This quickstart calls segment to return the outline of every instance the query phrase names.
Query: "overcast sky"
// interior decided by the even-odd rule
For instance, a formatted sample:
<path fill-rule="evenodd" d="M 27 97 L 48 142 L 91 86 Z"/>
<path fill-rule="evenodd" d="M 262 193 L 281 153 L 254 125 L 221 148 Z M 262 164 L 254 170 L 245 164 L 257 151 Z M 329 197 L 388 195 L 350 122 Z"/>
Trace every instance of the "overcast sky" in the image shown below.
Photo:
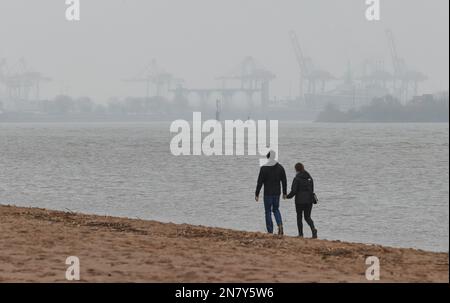
<path fill-rule="evenodd" d="M 272 96 L 282 97 L 297 93 L 298 69 L 288 36 L 288 32 L 291 28 L 297 32 L 305 52 L 312 57 L 316 64 L 338 77 L 344 74 L 348 60 L 356 70 L 365 58 L 384 58 L 390 70 L 391 64 L 385 33 L 386 28 L 391 28 L 396 36 L 398 51 L 410 67 L 425 73 L 431 79 L 422 85 L 422 92 L 448 89 L 449 75 L 449 0 L 381 0 L 381 22 L 370 22 L 365 19 L 365 0 L 117 0 L 81 0 L 81 22 L 69 22 L 65 20 L 65 0 L 0 0 L 0 56 L 12 62 L 24 57 L 33 68 L 52 78 L 52 82 L 42 88 L 44 97 L 51 97 L 63 90 L 74 96 L 89 95 L 102 102 L 111 96 L 143 95 L 143 86 L 126 83 L 121 80 L 132 76 L 154 57 L 167 70 L 186 80 L 186 86 L 196 88 L 217 86 L 214 78 L 232 69 L 244 56 L 251 55 L 278 76 L 272 86 Z"/>

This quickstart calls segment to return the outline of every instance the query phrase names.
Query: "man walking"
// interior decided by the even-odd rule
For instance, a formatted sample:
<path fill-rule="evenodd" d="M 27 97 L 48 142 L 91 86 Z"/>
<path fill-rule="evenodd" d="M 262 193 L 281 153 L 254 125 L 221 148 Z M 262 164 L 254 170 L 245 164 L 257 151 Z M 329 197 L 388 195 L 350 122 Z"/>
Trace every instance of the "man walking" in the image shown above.
<path fill-rule="evenodd" d="M 268 233 L 273 234 L 273 228 L 272 213 L 274 214 L 275 220 L 278 226 L 278 235 L 282 235 L 284 234 L 281 214 L 279 209 L 281 189 L 280 182 L 282 186 L 283 196 L 285 200 L 287 191 L 287 182 L 285 170 L 282 165 L 275 160 L 276 152 L 272 150 L 267 154 L 268 162 L 260 168 L 255 195 L 255 200 L 259 202 L 259 196 L 262 186 L 264 186 L 264 197 L 265 219 Z"/>

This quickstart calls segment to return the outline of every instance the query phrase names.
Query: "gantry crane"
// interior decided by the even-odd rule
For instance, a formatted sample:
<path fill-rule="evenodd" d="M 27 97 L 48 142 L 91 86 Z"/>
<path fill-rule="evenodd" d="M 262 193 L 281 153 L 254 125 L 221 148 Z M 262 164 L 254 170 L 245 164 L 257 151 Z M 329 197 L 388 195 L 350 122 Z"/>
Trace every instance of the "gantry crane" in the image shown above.
<path fill-rule="evenodd" d="M 269 104 L 270 94 L 270 82 L 276 78 L 275 74 L 265 68 L 254 58 L 250 56 L 247 56 L 240 62 L 238 66 L 226 74 L 215 79 L 222 81 L 222 90 L 228 90 L 231 92 L 236 91 L 246 92 L 251 108 L 253 105 L 252 97 L 254 92 L 261 92 L 261 104 L 264 108 Z M 227 84 L 226 83 L 231 80 L 232 81 L 239 81 L 240 88 L 226 88 Z"/>
<path fill-rule="evenodd" d="M 308 94 L 316 94 L 316 90 L 317 82 L 321 82 L 321 92 L 325 92 L 325 86 L 327 81 L 333 80 L 334 78 L 329 72 L 315 68 L 311 59 L 311 58 L 304 56 L 304 53 L 300 45 L 299 40 L 296 33 L 292 29 L 289 33 L 291 42 L 297 61 L 300 71 L 299 93 L 299 97 L 303 99 L 305 94 L 304 91 L 304 85 L 306 81 L 308 84 Z"/>
<path fill-rule="evenodd" d="M 154 96 L 159 97 L 163 94 L 163 89 L 165 86 L 168 92 L 171 89 L 173 85 L 177 86 L 181 86 L 183 81 L 182 79 L 176 78 L 171 74 L 165 71 L 158 66 L 154 58 L 150 63 L 143 68 L 138 74 L 133 77 L 123 80 L 129 82 L 144 82 L 146 86 L 145 98 L 149 100 L 151 92 L 151 87 L 154 86 L 155 87 Z"/>
<path fill-rule="evenodd" d="M 423 81 L 428 78 L 422 73 L 414 70 L 409 70 L 405 62 L 405 60 L 398 55 L 397 48 L 394 36 L 392 30 L 386 29 L 386 34 L 390 51 L 394 71 L 393 84 L 393 88 L 394 94 L 400 98 L 400 100 L 406 101 L 409 96 L 409 89 L 411 82 L 413 85 L 413 94 L 417 96 L 418 90 L 418 83 Z"/>
<path fill-rule="evenodd" d="M 41 73 L 33 71 L 28 65 L 23 57 L 12 67 L 8 68 L 4 58 L 0 63 L 0 80 L 5 86 L 7 90 L 9 99 L 12 100 L 29 100 L 31 90 L 35 88 L 35 99 L 38 100 L 40 99 L 40 86 L 41 82 L 46 82 L 51 81 L 51 79 L 42 75 Z"/>

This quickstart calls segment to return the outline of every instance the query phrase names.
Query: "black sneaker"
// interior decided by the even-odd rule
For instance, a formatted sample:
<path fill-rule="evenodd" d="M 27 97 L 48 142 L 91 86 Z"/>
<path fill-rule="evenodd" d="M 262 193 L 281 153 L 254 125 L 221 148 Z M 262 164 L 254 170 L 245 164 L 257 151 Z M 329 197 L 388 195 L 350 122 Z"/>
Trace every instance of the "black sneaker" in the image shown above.
<path fill-rule="evenodd" d="M 313 229 L 312 232 L 312 237 L 313 239 L 317 239 L 317 229 Z"/>

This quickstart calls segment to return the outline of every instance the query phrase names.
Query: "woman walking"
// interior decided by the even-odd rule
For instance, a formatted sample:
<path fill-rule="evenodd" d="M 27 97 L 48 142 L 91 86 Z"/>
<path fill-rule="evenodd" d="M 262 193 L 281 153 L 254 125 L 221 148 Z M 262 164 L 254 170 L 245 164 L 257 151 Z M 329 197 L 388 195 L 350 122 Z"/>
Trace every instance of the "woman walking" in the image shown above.
<path fill-rule="evenodd" d="M 312 207 L 315 202 L 314 187 L 314 182 L 311 176 L 305 169 L 303 163 L 298 163 L 295 165 L 296 175 L 292 183 L 291 192 L 287 196 L 288 200 L 295 196 L 295 203 L 297 215 L 297 222 L 299 237 L 303 237 L 303 227 L 302 216 L 310 227 L 312 232 L 312 238 L 317 238 L 317 229 L 315 228 L 313 220 L 311 218 Z"/>

